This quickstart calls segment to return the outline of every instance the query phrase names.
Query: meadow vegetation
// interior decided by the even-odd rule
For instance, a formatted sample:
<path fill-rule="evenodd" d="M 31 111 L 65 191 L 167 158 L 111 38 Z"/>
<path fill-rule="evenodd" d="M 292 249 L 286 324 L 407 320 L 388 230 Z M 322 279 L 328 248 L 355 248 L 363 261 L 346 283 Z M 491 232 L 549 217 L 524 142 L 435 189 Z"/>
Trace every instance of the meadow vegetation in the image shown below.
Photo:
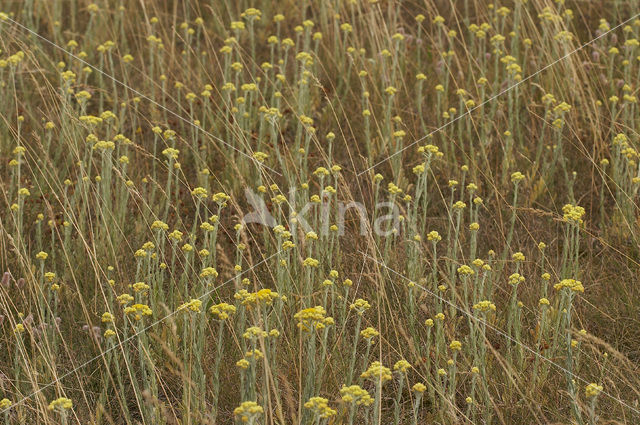
<path fill-rule="evenodd" d="M 640 208 L 640 143 L 637 93 L 640 86 L 640 9 L 636 0 L 322 0 L 183 0 L 23 0 L 0 3 L 0 274 L 0 422 L 8 424 L 503 424 L 640 424 Z"/>

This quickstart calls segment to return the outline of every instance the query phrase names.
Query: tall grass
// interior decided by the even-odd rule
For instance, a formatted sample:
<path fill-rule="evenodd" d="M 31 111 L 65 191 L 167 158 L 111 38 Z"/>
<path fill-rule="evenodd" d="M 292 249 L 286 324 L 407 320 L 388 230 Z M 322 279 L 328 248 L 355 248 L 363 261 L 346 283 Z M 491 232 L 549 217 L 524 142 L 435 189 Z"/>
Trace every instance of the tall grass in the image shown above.
<path fill-rule="evenodd" d="M 4 423 L 81 424 L 419 424 L 639 423 L 638 305 L 640 160 L 636 93 L 640 72 L 640 9 L 628 1 L 398 1 L 145 1 L 24 0 L 3 4 L 0 13 L 0 252 L 0 416 Z"/>

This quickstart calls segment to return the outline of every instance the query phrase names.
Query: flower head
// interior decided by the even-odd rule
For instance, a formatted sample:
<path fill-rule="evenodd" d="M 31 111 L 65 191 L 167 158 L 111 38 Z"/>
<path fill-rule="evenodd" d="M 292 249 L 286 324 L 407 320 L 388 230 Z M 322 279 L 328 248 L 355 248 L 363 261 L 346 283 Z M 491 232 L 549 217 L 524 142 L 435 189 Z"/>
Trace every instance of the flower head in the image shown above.
<path fill-rule="evenodd" d="M 236 306 L 225 303 L 221 303 L 211 306 L 208 311 L 219 320 L 225 320 L 229 318 L 233 314 L 236 312 Z"/>
<path fill-rule="evenodd" d="M 141 320 L 144 316 L 151 316 L 153 313 L 150 307 L 144 304 L 135 304 L 125 308 L 124 311 L 125 314 L 130 317 L 134 320 L 137 321 Z"/>
<path fill-rule="evenodd" d="M 384 366 L 378 361 L 374 361 L 365 372 L 361 374 L 362 378 L 370 380 L 376 383 L 382 384 L 392 378 L 391 372 L 388 368 Z"/>
<path fill-rule="evenodd" d="M 304 407 L 313 411 L 316 416 L 320 418 L 328 418 L 332 416 L 336 415 L 337 411 L 332 409 L 328 406 L 328 399 L 321 397 L 311 397 L 304 405 Z"/>
<path fill-rule="evenodd" d="M 71 400 L 67 398 L 63 397 L 61 397 L 55 400 L 54 400 L 49 404 L 48 408 L 51 412 L 52 411 L 64 412 L 73 408 L 73 404 Z"/>
<path fill-rule="evenodd" d="M 241 405 L 234 409 L 234 415 L 240 417 L 241 422 L 250 423 L 254 423 L 257 418 L 264 413 L 263 407 L 252 401 L 244 401 Z"/>
<path fill-rule="evenodd" d="M 357 385 L 346 386 L 342 385 L 344 386 L 340 389 L 340 393 L 343 401 L 347 403 L 353 403 L 356 405 L 360 405 L 369 406 L 373 403 L 373 399 L 366 390 Z"/>
<path fill-rule="evenodd" d="M 197 313 L 201 313 L 202 301 L 199 299 L 192 299 L 188 302 L 186 302 L 182 304 L 182 305 L 178 307 L 178 311 L 189 311 Z"/>
<path fill-rule="evenodd" d="M 559 290 L 559 291 L 566 288 L 574 292 L 579 292 L 583 293 L 584 291 L 584 287 L 582 284 L 582 282 L 574 279 L 563 279 L 558 283 L 554 285 L 554 289 Z"/>
<path fill-rule="evenodd" d="M 402 373 L 406 373 L 409 368 L 411 368 L 411 364 L 407 361 L 403 359 L 395 363 L 394 368 L 393 366 L 394 371 L 398 371 Z"/>
<path fill-rule="evenodd" d="M 600 385 L 595 384 L 597 383 L 589 383 L 585 388 L 585 394 L 587 398 L 597 397 L 603 389 L 604 388 Z"/>

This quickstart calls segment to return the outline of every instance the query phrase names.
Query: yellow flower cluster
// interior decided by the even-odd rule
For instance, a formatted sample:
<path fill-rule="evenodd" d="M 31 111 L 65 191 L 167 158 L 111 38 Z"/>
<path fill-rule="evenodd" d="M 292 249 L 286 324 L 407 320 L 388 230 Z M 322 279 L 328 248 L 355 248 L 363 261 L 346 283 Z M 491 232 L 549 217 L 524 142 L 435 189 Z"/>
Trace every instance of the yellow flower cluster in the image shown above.
<path fill-rule="evenodd" d="M 426 386 L 424 384 L 420 383 L 417 383 L 412 386 L 413 391 L 414 391 L 421 394 L 426 390 Z"/>
<path fill-rule="evenodd" d="M 514 286 L 525 281 L 525 277 L 521 275 L 518 273 L 513 273 L 513 274 L 509 276 L 509 283 Z"/>
<path fill-rule="evenodd" d="M 263 338 L 267 336 L 267 332 L 258 327 L 254 326 L 247 328 L 243 335 L 244 339 L 254 340 L 262 337 Z"/>
<path fill-rule="evenodd" d="M 554 285 L 554 289 L 559 290 L 566 288 L 570 289 L 571 291 L 584 293 L 584 287 L 580 281 L 573 279 L 563 279 L 558 283 Z"/>
<path fill-rule="evenodd" d="M 241 422 L 247 422 L 255 420 L 256 417 L 260 415 L 264 412 L 263 408 L 254 401 L 244 401 L 241 405 L 234 409 L 234 415 L 240 417 Z"/>
<path fill-rule="evenodd" d="M 197 313 L 199 313 L 203 310 L 201 310 L 202 305 L 202 301 L 198 299 L 191 299 L 190 301 L 186 302 L 179 306 L 178 311 L 189 311 Z"/>
<path fill-rule="evenodd" d="M 309 257 L 308 257 L 302 262 L 303 267 L 313 267 L 315 268 L 319 266 L 319 261 L 316 259 Z"/>
<path fill-rule="evenodd" d="M 466 265 L 461 265 L 457 270 L 457 272 L 461 275 L 472 275 L 475 273 L 472 268 Z"/>
<path fill-rule="evenodd" d="M 120 305 L 125 305 L 133 301 L 135 299 L 129 294 L 122 294 L 116 298 Z"/>
<path fill-rule="evenodd" d="M 430 231 L 427 236 L 427 240 L 430 241 L 435 242 L 439 242 L 442 238 L 438 232 L 436 231 Z"/>
<path fill-rule="evenodd" d="M 589 383 L 585 388 L 585 393 L 586 397 L 590 398 L 598 396 L 603 389 L 603 387 L 594 383 Z"/>
<path fill-rule="evenodd" d="M 348 403 L 354 403 L 358 405 L 370 406 L 374 400 L 366 390 L 357 385 L 346 386 L 342 385 L 344 386 L 340 389 L 340 393 L 342 397 L 342 401 Z"/>
<path fill-rule="evenodd" d="M 235 299 L 241 300 L 241 304 L 249 307 L 257 305 L 271 305 L 275 299 L 281 298 L 278 293 L 267 288 L 265 288 L 251 294 L 243 288 L 234 295 Z"/>
<path fill-rule="evenodd" d="M 165 223 L 159 220 L 157 220 L 152 223 L 151 228 L 153 230 L 161 230 L 165 231 L 168 230 L 169 226 Z"/>
<path fill-rule="evenodd" d="M 360 332 L 360 335 L 365 339 L 370 341 L 375 337 L 379 335 L 379 333 L 375 328 L 371 327 L 366 328 Z"/>
<path fill-rule="evenodd" d="M 332 416 L 336 415 L 336 411 L 328 406 L 328 400 L 322 397 L 311 397 L 304 405 L 304 407 L 313 411 L 317 417 L 322 418 L 328 418 Z"/>
<path fill-rule="evenodd" d="M 394 371 L 398 371 L 402 373 L 406 373 L 409 368 L 411 368 L 411 364 L 407 361 L 403 359 L 396 362 L 393 368 Z"/>
<path fill-rule="evenodd" d="M 4 410 L 8 409 L 11 405 L 11 401 L 9 399 L 5 398 L 1 400 L 0 401 L 0 410 Z"/>
<path fill-rule="evenodd" d="M 487 300 L 483 300 L 473 305 L 473 309 L 477 310 L 481 312 L 495 311 L 497 309 L 496 308 L 495 304 Z"/>
<path fill-rule="evenodd" d="M 201 272 L 199 276 L 202 278 L 206 278 L 211 277 L 216 278 L 218 275 L 218 273 L 216 269 L 212 267 L 205 267 Z"/>
<path fill-rule="evenodd" d="M 520 172 L 513 172 L 511 176 L 511 181 L 515 184 L 517 184 L 525 178 L 525 176 Z"/>
<path fill-rule="evenodd" d="M 329 317 L 326 317 L 326 310 L 321 306 L 316 306 L 314 307 L 308 308 L 301 310 L 294 315 L 294 317 L 298 322 L 297 326 L 303 331 L 309 331 L 313 328 L 317 329 L 321 329 L 328 325 L 333 324 L 333 318 Z"/>
<path fill-rule="evenodd" d="M 150 316 L 153 314 L 151 308 L 144 304 L 135 304 L 131 306 L 124 309 L 124 313 L 132 318 L 137 321 L 141 320 L 145 316 Z"/>
<path fill-rule="evenodd" d="M 48 409 L 52 411 L 54 410 L 62 412 L 69 410 L 73 408 L 73 404 L 71 400 L 67 398 L 63 397 L 61 397 L 55 400 L 54 400 L 49 404 Z"/>
<path fill-rule="evenodd" d="M 209 312 L 213 315 L 219 320 L 225 320 L 229 318 L 231 314 L 236 313 L 236 306 L 228 304 L 223 302 L 219 304 L 214 305 L 209 308 Z"/>
<path fill-rule="evenodd" d="M 366 300 L 359 298 L 354 301 L 355 302 L 350 305 L 350 309 L 355 311 L 361 317 L 363 313 L 371 307 L 369 303 Z"/>
<path fill-rule="evenodd" d="M 562 207 L 563 217 L 564 221 L 574 224 L 579 225 L 583 223 L 582 217 L 584 216 L 585 212 L 585 208 L 575 205 L 567 204 Z"/>
<path fill-rule="evenodd" d="M 361 374 L 362 378 L 371 380 L 375 383 L 379 383 L 382 384 L 392 378 L 391 372 L 388 368 L 384 366 L 378 361 L 374 361 L 365 372 Z"/>
<path fill-rule="evenodd" d="M 513 254 L 512 259 L 517 262 L 520 262 L 525 261 L 525 257 L 523 253 L 521 252 L 517 252 Z"/>

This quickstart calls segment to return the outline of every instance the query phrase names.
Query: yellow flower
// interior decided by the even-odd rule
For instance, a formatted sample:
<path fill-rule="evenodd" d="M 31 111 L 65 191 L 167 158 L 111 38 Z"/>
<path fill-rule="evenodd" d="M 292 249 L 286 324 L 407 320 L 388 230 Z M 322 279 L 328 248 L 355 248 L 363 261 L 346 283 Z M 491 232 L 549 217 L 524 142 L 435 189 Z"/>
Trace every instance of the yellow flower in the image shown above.
<path fill-rule="evenodd" d="M 332 409 L 328 406 L 328 401 L 326 398 L 318 397 L 311 397 L 304 405 L 304 407 L 313 411 L 316 416 L 320 418 L 328 418 L 332 416 L 336 415 L 337 411 Z"/>
<path fill-rule="evenodd" d="M 8 409 L 11 405 L 12 404 L 10 400 L 6 398 L 0 400 L 0 411 Z"/>
<path fill-rule="evenodd" d="M 410 363 L 403 359 L 395 363 L 394 367 L 392 368 L 396 371 L 400 371 L 402 373 L 406 373 L 409 368 L 412 367 Z"/>
<path fill-rule="evenodd" d="M 138 293 L 146 291 L 151 287 L 144 282 L 137 282 L 132 285 L 134 292 Z"/>
<path fill-rule="evenodd" d="M 512 255 L 512 259 L 517 262 L 520 262 L 525 260 L 525 255 L 520 252 L 516 252 L 516 253 Z"/>
<path fill-rule="evenodd" d="M 254 423 L 256 418 L 261 415 L 262 415 L 264 411 L 262 407 L 253 401 L 245 401 L 238 407 L 234 409 L 234 415 L 240 417 L 241 422 L 247 422 Z"/>
<path fill-rule="evenodd" d="M 344 23 L 340 25 L 340 29 L 345 32 L 351 32 L 353 28 L 350 23 Z"/>
<path fill-rule="evenodd" d="M 369 303 L 366 300 L 359 298 L 354 301 L 355 302 L 350 305 L 350 309 L 355 311 L 361 317 L 363 313 L 371 307 Z"/>
<path fill-rule="evenodd" d="M 369 406 L 373 403 L 373 399 L 366 390 L 362 388 L 358 385 L 344 386 L 340 390 L 341 397 L 343 402 L 348 403 L 353 403 L 358 406 L 360 405 Z"/>
<path fill-rule="evenodd" d="M 127 294 L 122 294 L 116 298 L 120 305 L 125 305 L 133 301 L 134 299 L 131 295 Z"/>
<path fill-rule="evenodd" d="M 187 311 L 187 310 L 192 312 L 199 313 L 201 312 L 202 302 L 201 300 L 197 299 L 192 299 L 188 302 L 184 303 L 180 306 L 178 307 L 178 311 Z"/>
<path fill-rule="evenodd" d="M 319 266 L 319 261 L 313 258 L 309 257 L 307 257 L 303 262 L 303 267 L 314 267 L 314 268 Z"/>
<path fill-rule="evenodd" d="M 248 368 L 250 364 L 249 363 L 245 358 L 241 359 L 236 362 L 236 366 L 242 369 L 246 369 Z"/>
<path fill-rule="evenodd" d="M 269 156 L 265 153 L 261 152 L 255 152 L 253 155 L 253 156 L 255 160 L 261 163 L 265 161 L 265 159 Z"/>
<path fill-rule="evenodd" d="M 229 318 L 233 314 L 236 312 L 236 306 L 225 303 L 222 303 L 211 306 L 208 311 L 213 315 L 219 320 L 225 320 Z"/>
<path fill-rule="evenodd" d="M 515 184 L 517 184 L 525 178 L 525 176 L 520 172 L 515 172 L 511 174 L 511 181 Z"/>
<path fill-rule="evenodd" d="M 598 396 L 603 389 L 603 387 L 594 383 L 589 383 L 585 388 L 585 394 L 587 398 L 595 397 Z"/>
<path fill-rule="evenodd" d="M 430 231 L 427 236 L 427 240 L 430 241 L 435 242 L 439 242 L 442 238 L 437 231 Z"/>
<path fill-rule="evenodd" d="M 509 283 L 514 286 L 525 281 L 525 277 L 521 275 L 518 273 L 513 273 L 513 274 L 509 276 Z"/>
<path fill-rule="evenodd" d="M 46 252 L 42 251 L 40 251 L 40 252 L 36 254 L 36 259 L 43 261 L 44 261 L 48 258 L 48 254 Z"/>
<path fill-rule="evenodd" d="M 450 343 L 449 348 L 453 351 L 460 351 L 462 347 L 462 345 L 460 341 L 454 340 Z"/>
<path fill-rule="evenodd" d="M 67 398 L 63 397 L 61 397 L 49 403 L 48 409 L 52 411 L 55 410 L 61 412 L 72 409 L 73 408 L 73 404 L 71 400 Z"/>
<path fill-rule="evenodd" d="M 484 300 L 477 303 L 473 306 L 473 309 L 482 312 L 495 311 L 496 309 L 496 305 L 491 302 L 487 300 Z"/>
<path fill-rule="evenodd" d="M 218 273 L 216 269 L 212 267 L 207 267 L 203 269 L 199 276 L 203 278 L 206 278 L 211 277 L 216 278 L 218 275 Z"/>
<path fill-rule="evenodd" d="M 361 331 L 360 334 L 362 337 L 370 342 L 373 338 L 379 335 L 379 333 L 375 328 L 371 327 L 367 327 L 367 328 Z"/>
<path fill-rule="evenodd" d="M 206 198 L 208 195 L 207 190 L 204 188 L 200 187 L 197 187 L 192 190 L 192 194 L 194 197 L 201 198 Z"/>
<path fill-rule="evenodd" d="M 554 285 L 554 289 L 559 290 L 563 290 L 561 289 L 567 288 L 572 291 L 576 292 L 580 292 L 582 293 L 584 292 L 584 288 L 581 282 L 577 280 L 573 279 L 563 279 L 558 283 Z"/>
<path fill-rule="evenodd" d="M 254 326 L 248 328 L 247 329 L 242 336 L 246 339 L 254 340 L 261 337 L 263 338 L 267 336 L 267 332 L 258 327 Z"/>
<path fill-rule="evenodd" d="M 466 265 L 461 265 L 457 270 L 458 273 L 464 276 L 465 275 L 472 275 L 475 273 L 472 268 Z"/>
<path fill-rule="evenodd" d="M 326 317 L 326 310 L 321 306 L 316 306 L 309 308 L 303 309 L 297 312 L 294 317 L 298 322 L 297 326 L 303 331 L 309 331 L 314 328 L 319 329 L 324 328 L 328 317 Z"/>
<path fill-rule="evenodd" d="M 168 225 L 161 221 L 157 220 L 152 223 L 151 228 L 152 230 L 156 230 L 156 229 L 160 230 L 164 230 L 164 231 L 168 230 Z"/>
<path fill-rule="evenodd" d="M 368 379 L 377 384 L 379 383 L 382 384 L 392 378 L 391 372 L 388 368 L 383 366 L 379 361 L 374 361 L 365 372 L 361 374 L 361 378 Z"/>
<path fill-rule="evenodd" d="M 452 209 L 461 211 L 462 209 L 466 208 L 466 203 L 465 203 L 461 201 L 457 201 L 457 202 L 453 204 Z"/>
<path fill-rule="evenodd" d="M 583 223 L 582 217 L 584 216 L 585 212 L 585 208 L 575 205 L 567 204 L 562 207 L 563 215 L 563 219 L 567 222 L 573 224 L 579 225 Z"/>
<path fill-rule="evenodd" d="M 421 383 L 417 383 L 413 385 L 412 390 L 416 392 L 421 394 L 425 392 L 426 388 L 427 387 L 423 384 Z"/>
<path fill-rule="evenodd" d="M 145 316 L 151 316 L 153 313 L 149 306 L 142 304 L 135 304 L 125 308 L 124 311 L 125 314 L 131 317 L 136 321 L 140 320 Z"/>

